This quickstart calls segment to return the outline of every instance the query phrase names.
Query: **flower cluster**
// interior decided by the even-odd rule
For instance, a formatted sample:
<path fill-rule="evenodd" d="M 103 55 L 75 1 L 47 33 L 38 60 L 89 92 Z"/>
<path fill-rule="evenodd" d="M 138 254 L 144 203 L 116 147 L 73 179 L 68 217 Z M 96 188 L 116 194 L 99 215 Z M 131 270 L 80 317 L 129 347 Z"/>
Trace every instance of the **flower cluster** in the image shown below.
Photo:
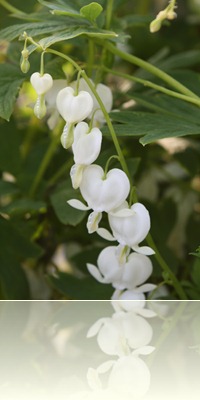
<path fill-rule="evenodd" d="M 101 376 L 109 373 L 107 380 L 107 390 L 113 397 L 129 399 L 137 399 L 143 397 L 148 392 L 150 385 L 150 372 L 147 365 L 141 356 L 146 356 L 150 354 L 154 351 L 154 347 L 150 345 L 153 334 L 153 330 L 151 324 L 145 319 L 157 316 L 155 312 L 146 308 L 145 301 L 127 302 L 118 302 L 112 302 L 115 311 L 111 317 L 103 318 L 96 321 L 90 328 L 87 335 L 88 338 L 96 336 L 98 345 L 102 352 L 110 357 L 118 357 L 106 361 L 95 369 L 90 367 L 87 374 L 88 384 L 93 391 L 103 394 L 103 380 Z"/>
<path fill-rule="evenodd" d="M 61 137 L 62 146 L 66 149 L 71 148 L 73 154 L 74 164 L 71 169 L 70 173 L 73 189 L 79 189 L 85 203 L 76 199 L 68 200 L 69 205 L 80 210 L 91 210 L 87 222 L 88 233 L 91 234 L 95 232 L 106 240 L 118 242 L 117 246 L 109 246 L 102 250 L 97 261 L 97 267 L 88 263 L 87 268 L 91 275 L 101 283 L 110 284 L 115 288 L 112 299 L 144 299 L 144 293 L 154 289 L 155 285 L 144 283 L 152 273 L 152 264 L 148 256 L 155 252 L 147 246 L 139 246 L 150 230 L 150 216 L 144 205 L 140 203 L 128 204 L 127 199 L 131 189 L 129 179 L 124 171 L 118 168 L 108 170 L 109 160 L 106 166 L 105 170 L 99 165 L 95 163 L 101 151 L 102 139 L 101 127 L 105 120 L 105 111 L 109 113 L 112 108 L 112 93 L 109 87 L 101 83 L 95 86 L 91 80 L 87 82 L 82 78 L 74 82 L 70 86 L 66 86 L 64 82 L 54 82 L 49 74 L 41 75 L 35 72 L 31 77 L 31 82 L 38 95 L 38 99 L 35 108 L 35 113 L 38 118 L 42 118 L 47 107 L 52 113 L 47 123 L 54 128 L 59 114 L 66 121 Z M 99 226 L 103 212 L 107 214 L 110 231 Z M 95 94 L 101 99 L 105 109 L 103 112 L 97 101 Z"/>

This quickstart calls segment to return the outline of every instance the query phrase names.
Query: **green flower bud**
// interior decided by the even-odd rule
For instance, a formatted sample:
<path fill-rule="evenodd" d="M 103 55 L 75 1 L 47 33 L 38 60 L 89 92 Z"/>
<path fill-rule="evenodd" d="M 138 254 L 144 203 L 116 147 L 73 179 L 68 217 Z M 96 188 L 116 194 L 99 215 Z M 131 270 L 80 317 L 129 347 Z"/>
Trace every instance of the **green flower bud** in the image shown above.
<path fill-rule="evenodd" d="M 37 100 L 34 107 L 34 112 L 35 116 L 39 119 L 42 119 L 46 114 L 46 108 L 44 95 L 40 95 L 42 96 L 38 96 Z"/>

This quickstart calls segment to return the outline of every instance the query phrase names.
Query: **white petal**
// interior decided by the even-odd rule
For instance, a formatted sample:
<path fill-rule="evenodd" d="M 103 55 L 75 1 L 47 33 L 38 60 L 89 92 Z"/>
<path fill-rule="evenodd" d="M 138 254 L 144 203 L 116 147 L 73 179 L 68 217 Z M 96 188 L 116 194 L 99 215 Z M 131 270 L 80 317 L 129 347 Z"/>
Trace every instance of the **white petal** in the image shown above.
<path fill-rule="evenodd" d="M 116 240 L 107 229 L 103 228 L 98 228 L 96 232 L 98 233 L 98 235 L 106 240 L 111 241 L 116 241 Z"/>
<path fill-rule="evenodd" d="M 88 217 L 87 225 L 88 233 L 90 234 L 96 232 L 98 229 L 99 222 L 101 221 L 102 217 L 102 213 L 98 212 L 95 212 L 95 211 L 91 213 Z"/>
<path fill-rule="evenodd" d="M 108 318 L 101 318 L 93 324 L 89 329 L 87 333 L 87 338 L 90 338 L 94 336 L 98 333 L 100 329 L 107 319 Z"/>
<path fill-rule="evenodd" d="M 80 201 L 76 199 L 71 199 L 67 201 L 68 204 L 74 208 L 78 209 L 79 210 L 85 211 L 91 209 L 85 205 L 85 204 Z"/>
<path fill-rule="evenodd" d="M 70 174 L 70 175 L 72 183 L 73 188 L 75 189 L 79 188 L 80 184 L 81 184 L 82 178 L 84 167 L 83 165 L 75 164 L 71 167 Z"/>
<path fill-rule="evenodd" d="M 101 283 L 107 283 L 105 278 L 103 278 L 99 271 L 97 267 L 92 264 L 87 263 L 86 266 L 87 264 L 87 268 L 90 273 L 95 279 Z"/>
<path fill-rule="evenodd" d="M 101 148 L 102 139 L 102 135 L 101 131 L 97 128 L 93 128 L 93 129 L 89 131 L 89 129 L 85 127 L 81 126 L 81 130 L 80 127 L 81 123 L 83 126 L 83 122 L 79 123 L 75 129 L 74 134 L 74 143 L 72 147 L 72 148 L 74 155 L 74 159 L 75 163 L 80 164 L 89 165 L 93 163 L 97 158 L 99 155 Z M 78 127 L 78 131 L 77 133 L 77 129 Z"/>
<path fill-rule="evenodd" d="M 152 353 L 155 349 L 155 347 L 151 346 L 142 346 L 144 347 L 139 347 L 141 348 L 137 349 L 132 352 L 133 355 L 148 355 Z"/>
<path fill-rule="evenodd" d="M 142 285 L 139 287 L 134 289 L 136 293 L 142 293 L 149 292 L 155 289 L 156 287 L 156 285 L 152 284 L 147 284 L 149 283 Z"/>
<path fill-rule="evenodd" d="M 108 372 L 115 363 L 117 361 L 112 360 L 108 360 L 110 361 L 107 361 L 101 364 L 97 369 L 98 373 L 101 374 Z"/>
<path fill-rule="evenodd" d="M 147 246 L 141 246 L 141 247 L 137 245 L 133 245 L 135 246 L 132 246 L 132 249 L 136 252 L 140 254 L 142 254 L 148 256 L 155 254 L 155 251 L 151 248 Z"/>

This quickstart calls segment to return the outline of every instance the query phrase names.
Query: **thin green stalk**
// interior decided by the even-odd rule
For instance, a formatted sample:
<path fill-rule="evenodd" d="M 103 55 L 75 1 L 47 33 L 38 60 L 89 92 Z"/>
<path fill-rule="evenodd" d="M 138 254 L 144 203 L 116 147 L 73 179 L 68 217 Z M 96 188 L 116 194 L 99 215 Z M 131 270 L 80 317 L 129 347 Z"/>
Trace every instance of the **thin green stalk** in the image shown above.
<path fill-rule="evenodd" d="M 179 92 L 187 96 L 198 99 L 200 98 L 195 94 L 186 87 L 165 72 L 154 66 L 148 62 L 141 59 L 128 53 L 124 52 L 118 48 L 110 42 L 104 42 L 106 41 L 102 42 L 99 42 L 100 44 L 109 50 L 114 54 L 131 63 L 149 72 L 162 80 L 170 86 L 177 90 Z"/>
<path fill-rule="evenodd" d="M 91 38 L 89 38 L 88 45 L 88 56 L 87 69 L 87 73 L 90 78 L 92 75 L 92 73 L 94 65 L 94 53 L 95 55 L 94 46 L 94 40 Z"/>
<path fill-rule="evenodd" d="M 46 153 L 41 163 L 31 186 L 29 193 L 30 197 L 33 197 L 42 179 L 51 160 L 54 154 L 58 144 L 60 140 L 60 136 L 57 131 L 56 133 L 53 137 L 48 148 L 47 149 Z"/>
<path fill-rule="evenodd" d="M 105 27 L 108 31 L 110 29 L 111 21 L 113 13 L 113 8 L 114 0 L 108 0 L 108 2 L 106 12 L 106 22 Z"/>
<path fill-rule="evenodd" d="M 151 88 L 161 92 L 168 95 L 196 105 L 199 106 L 200 106 L 200 100 L 198 97 L 197 99 L 189 96 L 184 95 L 166 88 L 159 85 L 153 83 L 153 82 L 136 77 L 133 76 L 128 74 L 123 73 L 104 67 L 104 70 L 109 73 L 129 80 L 135 82 L 143 84 L 143 85 Z"/>
<path fill-rule="evenodd" d="M 15 14 L 21 15 L 25 15 L 26 14 L 22 11 L 11 5 L 5 0 L 0 0 L 0 5 L 1 5 L 6 9 L 12 13 Z"/>
<path fill-rule="evenodd" d="M 48 186 L 53 186 L 57 181 L 57 180 L 69 171 L 73 164 L 73 160 L 71 158 L 68 162 L 63 164 L 56 172 L 51 178 L 48 183 Z"/>
<path fill-rule="evenodd" d="M 187 300 L 187 297 L 180 283 L 167 264 L 161 255 L 158 249 L 157 248 L 155 243 L 151 235 L 152 234 L 148 234 L 146 238 L 146 240 L 149 246 L 154 249 L 155 253 L 155 255 L 154 255 L 162 269 L 168 276 L 169 278 L 172 282 L 171 282 L 178 295 L 181 300 Z"/>

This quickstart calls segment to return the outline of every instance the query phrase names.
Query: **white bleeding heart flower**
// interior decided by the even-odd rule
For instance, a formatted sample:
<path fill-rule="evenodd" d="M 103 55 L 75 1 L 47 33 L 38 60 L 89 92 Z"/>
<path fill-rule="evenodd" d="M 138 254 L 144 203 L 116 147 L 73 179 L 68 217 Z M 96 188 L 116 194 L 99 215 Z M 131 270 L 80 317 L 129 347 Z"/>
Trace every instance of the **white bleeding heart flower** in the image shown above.
<path fill-rule="evenodd" d="M 46 73 L 42 75 L 38 72 L 36 72 L 32 74 L 30 78 L 30 81 L 38 96 L 44 95 L 47 92 L 52 88 L 53 84 L 53 80 L 50 74 Z"/>
<path fill-rule="evenodd" d="M 84 91 L 80 91 L 76 96 L 75 90 L 71 87 L 67 87 L 61 90 L 60 90 L 57 96 L 56 102 L 58 111 L 64 120 L 69 123 L 72 124 L 80 122 L 87 118 L 91 112 L 93 107 L 93 100 L 91 96 L 88 92 Z"/>
<path fill-rule="evenodd" d="M 135 253 L 131 253 L 127 258 L 126 262 L 122 265 L 119 261 L 118 254 L 118 247 L 114 246 L 109 246 L 102 250 L 98 257 L 97 262 L 97 267 L 92 264 L 87 264 L 88 270 L 95 279 L 102 283 L 111 284 L 115 288 L 121 290 L 128 289 L 133 290 L 137 293 L 142 293 L 148 290 L 149 291 L 156 286 L 149 284 L 143 284 L 149 277 L 152 273 L 153 268 L 151 260 L 147 256 Z"/>
<path fill-rule="evenodd" d="M 66 87 L 66 80 L 64 79 L 57 79 L 53 81 L 53 85 L 51 89 L 45 94 L 46 105 L 47 109 L 48 118 L 47 122 L 49 129 L 53 130 L 56 126 L 58 122 L 59 118 L 59 114 L 56 105 L 56 99 L 58 94 L 60 90 Z"/>
<path fill-rule="evenodd" d="M 83 173 L 82 181 L 80 186 L 80 190 L 83 197 L 87 203 L 90 208 L 95 211 L 102 212 L 108 212 L 117 207 L 126 199 L 129 193 L 130 189 L 130 184 L 127 176 L 122 170 L 115 168 L 111 170 L 105 175 L 104 170 L 98 165 L 94 164 L 86 167 Z"/>
<path fill-rule="evenodd" d="M 139 247 L 139 243 L 143 241 L 147 235 L 150 229 L 150 218 L 149 213 L 145 206 L 140 203 L 135 203 L 129 209 L 127 201 L 123 203 L 117 209 L 110 211 L 108 217 L 110 226 L 114 237 L 120 244 L 130 246 L 133 250 L 142 254 L 149 255 L 154 254 L 154 251 L 150 248 L 146 246 Z"/>
<path fill-rule="evenodd" d="M 138 300 L 142 301 L 145 300 L 145 296 L 144 293 L 150 292 L 154 290 L 156 287 L 156 285 L 146 283 L 148 284 L 144 284 L 139 287 L 135 288 L 129 290 L 121 291 L 118 289 L 116 289 L 112 296 L 112 300 L 122 301 L 126 301 L 126 304 L 128 308 L 128 302 L 131 300 Z M 131 307 L 131 303 L 130 301 L 130 305 Z"/>
<path fill-rule="evenodd" d="M 90 165 L 96 160 L 99 155 L 101 149 L 102 137 L 102 132 L 98 128 L 94 128 L 90 130 L 89 125 L 85 122 L 81 122 L 77 124 L 74 130 L 74 141 L 72 146 L 72 150 L 74 155 L 74 160 L 76 164 Z"/>
<path fill-rule="evenodd" d="M 94 120 L 94 124 L 96 120 L 98 122 L 101 124 L 106 121 L 105 120 L 103 113 L 99 108 L 100 108 L 98 101 L 89 87 L 86 81 L 82 78 L 79 81 L 79 89 L 87 91 L 92 97 L 93 99 L 93 108 L 89 116 L 89 118 L 91 118 L 95 110 L 97 110 L 95 113 Z M 104 105 L 105 108 L 108 113 L 111 111 L 113 103 L 113 98 L 111 89 L 106 85 L 101 83 L 98 83 L 95 88 Z M 71 83 L 71 85 L 74 89 L 76 87 L 77 83 L 76 81 L 75 81 Z M 93 81 L 90 79 L 91 83 L 95 86 Z"/>

